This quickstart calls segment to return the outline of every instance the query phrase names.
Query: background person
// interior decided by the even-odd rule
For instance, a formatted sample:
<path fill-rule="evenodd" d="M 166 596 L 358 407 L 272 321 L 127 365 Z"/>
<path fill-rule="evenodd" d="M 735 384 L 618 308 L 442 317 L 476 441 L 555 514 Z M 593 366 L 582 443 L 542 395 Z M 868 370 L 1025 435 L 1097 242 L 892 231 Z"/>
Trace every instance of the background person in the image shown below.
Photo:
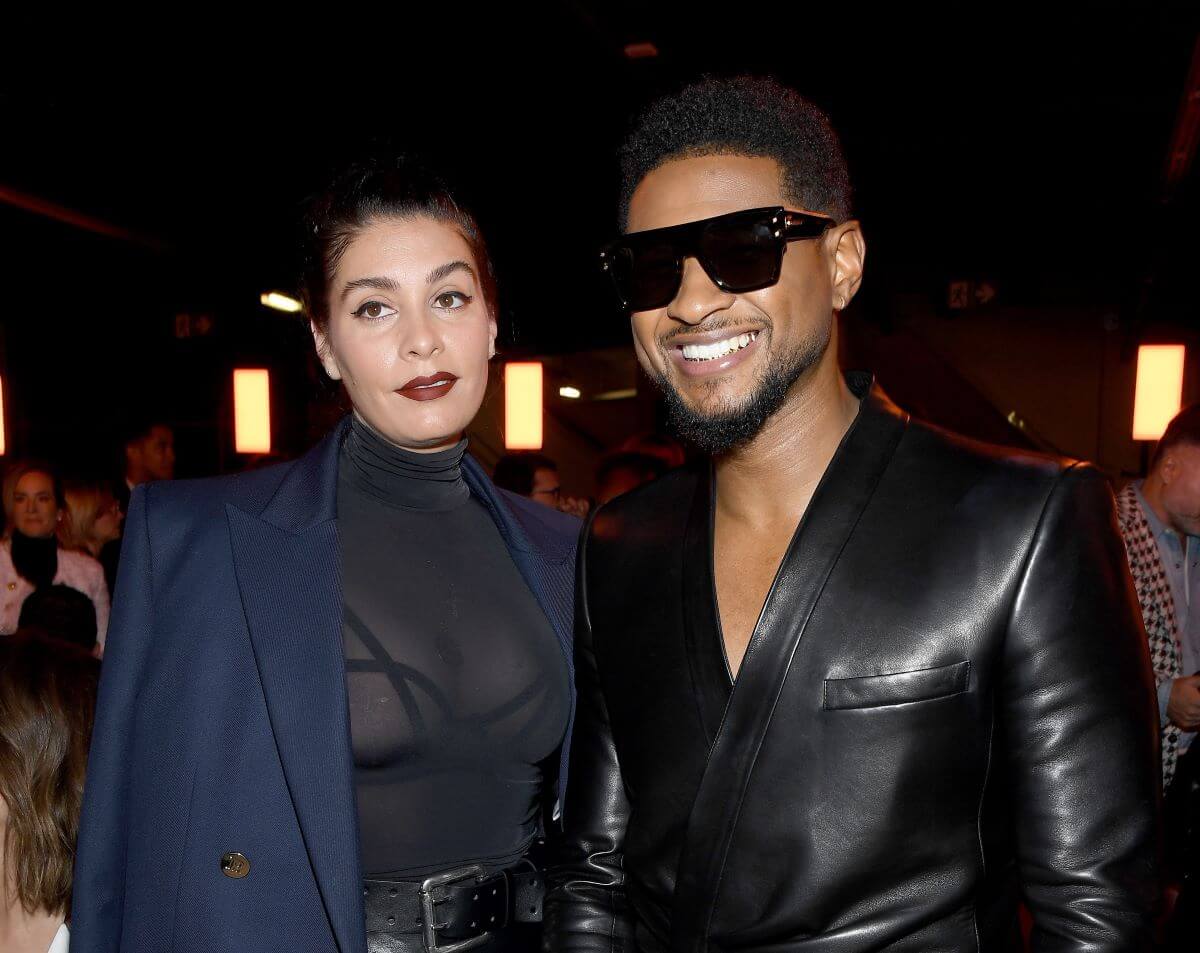
<path fill-rule="evenodd" d="M 103 650 L 109 615 L 109 594 L 101 564 L 88 554 L 63 548 L 57 534 L 65 513 L 66 502 L 61 482 L 51 466 L 40 461 L 23 461 L 14 465 L 5 476 L 2 491 L 8 529 L 0 544 L 0 634 L 10 634 L 16 630 L 23 602 L 35 589 L 54 584 L 66 585 L 86 595 L 95 607 L 98 646 Z"/>

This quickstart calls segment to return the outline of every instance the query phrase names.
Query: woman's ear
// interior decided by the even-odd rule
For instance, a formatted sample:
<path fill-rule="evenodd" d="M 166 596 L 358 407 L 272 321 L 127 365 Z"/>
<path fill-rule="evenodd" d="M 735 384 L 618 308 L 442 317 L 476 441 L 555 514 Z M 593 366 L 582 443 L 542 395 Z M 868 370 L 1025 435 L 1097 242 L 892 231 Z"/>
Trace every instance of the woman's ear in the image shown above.
<path fill-rule="evenodd" d="M 496 340 L 498 332 L 497 320 L 493 317 L 489 319 L 489 359 L 496 357 Z"/>
<path fill-rule="evenodd" d="M 327 332 L 320 329 L 315 322 L 310 321 L 310 330 L 313 337 L 316 353 L 328 377 L 334 380 L 342 379 L 342 374 L 331 348 Z"/>

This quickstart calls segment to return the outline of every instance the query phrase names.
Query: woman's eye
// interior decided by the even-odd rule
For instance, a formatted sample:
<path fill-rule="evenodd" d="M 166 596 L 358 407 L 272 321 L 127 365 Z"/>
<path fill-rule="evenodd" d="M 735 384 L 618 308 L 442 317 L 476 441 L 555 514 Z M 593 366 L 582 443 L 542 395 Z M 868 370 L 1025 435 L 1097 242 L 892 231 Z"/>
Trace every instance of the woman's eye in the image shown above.
<path fill-rule="evenodd" d="M 396 310 L 378 301 L 367 301 L 361 305 L 353 312 L 354 316 L 370 320 L 378 320 L 396 313 Z"/>
<path fill-rule="evenodd" d="M 436 307 L 447 310 L 452 310 L 463 307 L 472 300 L 471 296 L 461 292 L 453 291 L 447 291 L 439 294 L 435 297 L 434 302 Z"/>

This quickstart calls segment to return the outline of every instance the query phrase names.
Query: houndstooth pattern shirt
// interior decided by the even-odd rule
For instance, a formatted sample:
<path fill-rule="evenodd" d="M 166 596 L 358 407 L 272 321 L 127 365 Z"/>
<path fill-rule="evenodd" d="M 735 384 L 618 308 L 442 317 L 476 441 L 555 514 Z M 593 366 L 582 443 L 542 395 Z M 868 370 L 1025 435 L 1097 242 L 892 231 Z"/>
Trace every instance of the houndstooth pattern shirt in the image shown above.
<path fill-rule="evenodd" d="M 1149 648 L 1156 684 L 1160 687 L 1183 675 L 1182 658 L 1175 607 L 1170 583 L 1155 536 L 1139 501 L 1136 485 L 1128 484 L 1117 497 L 1118 519 L 1149 642 Z M 1163 719 L 1161 740 L 1163 779 L 1164 788 L 1169 785 L 1174 775 L 1179 752 L 1181 729 Z"/>

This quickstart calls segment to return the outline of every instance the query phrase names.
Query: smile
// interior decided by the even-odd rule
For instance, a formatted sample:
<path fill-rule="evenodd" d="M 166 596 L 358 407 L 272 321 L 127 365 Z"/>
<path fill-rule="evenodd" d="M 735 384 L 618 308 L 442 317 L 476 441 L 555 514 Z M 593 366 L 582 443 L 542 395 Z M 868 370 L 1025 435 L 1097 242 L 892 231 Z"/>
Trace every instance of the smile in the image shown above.
<path fill-rule="evenodd" d="M 748 346 L 757 338 L 758 331 L 733 336 L 727 339 L 708 344 L 685 344 L 681 346 L 683 358 L 688 361 L 710 361 L 719 359 L 742 349 Z"/>

